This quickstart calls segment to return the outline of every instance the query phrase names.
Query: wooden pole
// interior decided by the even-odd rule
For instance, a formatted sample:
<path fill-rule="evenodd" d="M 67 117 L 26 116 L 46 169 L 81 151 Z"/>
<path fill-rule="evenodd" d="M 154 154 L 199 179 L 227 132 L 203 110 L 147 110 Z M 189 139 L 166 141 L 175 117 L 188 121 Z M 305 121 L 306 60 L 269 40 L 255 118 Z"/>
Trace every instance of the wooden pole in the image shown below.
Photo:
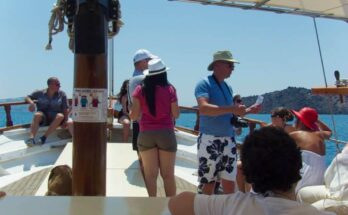
<path fill-rule="evenodd" d="M 105 13 L 105 7 L 99 4 L 97 0 L 88 0 L 79 5 L 78 14 L 74 17 L 75 35 L 75 44 L 74 93 L 73 105 L 74 123 L 73 146 L 73 195 L 84 196 L 106 196 L 106 147 L 107 139 L 106 122 L 107 100 L 107 21 Z"/>

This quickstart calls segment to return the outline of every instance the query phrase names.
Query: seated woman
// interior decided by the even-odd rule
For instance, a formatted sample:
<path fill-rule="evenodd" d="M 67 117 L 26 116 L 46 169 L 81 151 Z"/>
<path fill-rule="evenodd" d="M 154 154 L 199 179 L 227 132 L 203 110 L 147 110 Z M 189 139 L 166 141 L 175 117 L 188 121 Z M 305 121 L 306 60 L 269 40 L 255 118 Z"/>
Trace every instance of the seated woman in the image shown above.
<path fill-rule="evenodd" d="M 296 143 L 301 150 L 303 165 L 301 172 L 302 179 L 298 183 L 295 190 L 296 192 L 302 188 L 302 187 L 314 185 L 322 185 L 324 181 L 324 174 L 326 169 L 325 160 L 325 139 L 329 139 L 332 133 L 329 127 L 318 119 L 318 114 L 316 110 L 312 108 L 308 107 L 304 107 L 299 111 L 292 111 L 297 118 L 296 123 L 296 127 L 297 131 L 292 132 L 290 135 L 296 142 Z"/>
<path fill-rule="evenodd" d="M 309 205 L 297 202 L 294 189 L 298 180 L 301 178 L 300 171 L 302 165 L 301 158 L 301 153 L 293 139 L 281 129 L 272 127 L 264 127 L 248 135 L 243 143 L 241 157 L 243 165 L 243 169 L 247 182 L 251 184 L 254 192 L 244 193 L 238 192 L 233 194 L 223 195 L 214 195 L 210 196 L 185 192 L 169 200 L 169 210 L 173 215 L 214 214 L 229 214 L 233 215 L 246 214 L 259 214 L 257 215 L 269 214 L 273 215 L 280 214 L 333 214 L 320 211 Z"/>
<path fill-rule="evenodd" d="M 342 152 L 336 155 L 336 156 L 325 172 L 324 177 L 324 185 L 308 186 L 301 189 L 298 193 L 297 197 L 300 202 L 304 202 L 312 205 L 321 210 L 326 210 L 334 212 L 339 215 L 344 215 L 348 214 L 348 145 L 347 143 Z"/>
<path fill-rule="evenodd" d="M 296 128 L 292 125 L 286 123 L 294 119 L 294 117 L 291 111 L 283 107 L 277 107 L 271 111 L 271 123 L 267 124 L 268 123 L 258 120 L 257 120 L 246 118 L 244 119 L 246 120 L 250 123 L 254 123 L 258 124 L 262 127 L 269 126 L 273 126 L 281 128 L 287 133 L 290 133 L 296 130 Z"/>
<path fill-rule="evenodd" d="M 118 116 L 118 122 L 122 124 L 123 126 L 123 142 L 128 142 L 128 140 L 130 129 L 130 120 L 128 106 L 128 88 L 129 80 L 125 80 L 122 85 L 120 91 L 116 97 L 120 102 L 122 106 L 122 108 L 119 113 Z"/>

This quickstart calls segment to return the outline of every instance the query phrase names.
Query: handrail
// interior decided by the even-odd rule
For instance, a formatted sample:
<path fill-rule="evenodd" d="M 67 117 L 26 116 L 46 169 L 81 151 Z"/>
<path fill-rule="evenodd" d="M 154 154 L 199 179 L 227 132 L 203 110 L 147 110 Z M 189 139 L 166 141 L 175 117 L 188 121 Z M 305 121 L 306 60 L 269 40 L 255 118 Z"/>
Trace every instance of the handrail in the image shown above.
<path fill-rule="evenodd" d="M 22 105 L 27 104 L 27 102 L 25 101 L 19 101 L 15 102 L 10 102 L 0 103 L 0 107 L 3 106 L 5 111 L 6 117 L 6 125 L 5 130 L 9 130 L 11 126 L 12 127 L 13 127 L 13 123 L 11 115 L 11 106 Z M 4 128 L 0 128 L 0 132 L 4 131 Z"/>
<path fill-rule="evenodd" d="M 17 101 L 15 102 L 8 102 L 0 103 L 0 107 L 4 107 L 4 108 L 6 115 L 6 127 L 4 127 L 0 128 L 0 133 L 7 130 L 10 130 L 18 128 L 25 128 L 29 127 L 30 124 L 13 125 L 13 123 L 11 113 L 11 106 L 24 105 L 28 104 L 28 102 L 24 101 Z M 194 134 L 198 134 L 199 128 L 199 112 L 198 108 L 192 107 L 183 106 L 179 106 L 180 110 L 180 112 L 185 111 L 192 112 L 196 113 L 196 122 L 194 128 L 187 128 L 180 126 L 176 126 L 178 130 L 180 130 L 188 132 Z M 68 99 L 69 104 L 71 105 L 72 99 Z M 111 99 L 115 99 L 113 96 Z"/>
<path fill-rule="evenodd" d="M 27 104 L 29 104 L 25 101 L 20 101 L 16 102 L 12 102 L 0 103 L 0 107 L 3 106 L 19 105 Z"/>
<path fill-rule="evenodd" d="M 195 125 L 193 129 L 193 130 L 189 128 L 187 128 L 180 126 L 176 126 L 177 129 L 180 130 L 191 133 L 192 134 L 193 134 L 197 135 L 199 130 L 199 109 L 195 107 L 179 106 L 180 112 L 184 111 L 195 112 L 196 114 L 196 120 Z"/>

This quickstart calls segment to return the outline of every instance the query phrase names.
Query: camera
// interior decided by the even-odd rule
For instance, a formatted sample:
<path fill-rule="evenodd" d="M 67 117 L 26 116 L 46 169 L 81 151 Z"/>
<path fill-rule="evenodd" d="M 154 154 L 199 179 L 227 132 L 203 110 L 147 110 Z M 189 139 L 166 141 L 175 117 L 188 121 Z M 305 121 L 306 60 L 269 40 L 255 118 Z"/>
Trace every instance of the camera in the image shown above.
<path fill-rule="evenodd" d="M 248 127 L 248 122 L 234 115 L 231 118 L 230 122 L 233 126 L 237 128 L 241 128 L 241 127 L 243 128 Z"/>

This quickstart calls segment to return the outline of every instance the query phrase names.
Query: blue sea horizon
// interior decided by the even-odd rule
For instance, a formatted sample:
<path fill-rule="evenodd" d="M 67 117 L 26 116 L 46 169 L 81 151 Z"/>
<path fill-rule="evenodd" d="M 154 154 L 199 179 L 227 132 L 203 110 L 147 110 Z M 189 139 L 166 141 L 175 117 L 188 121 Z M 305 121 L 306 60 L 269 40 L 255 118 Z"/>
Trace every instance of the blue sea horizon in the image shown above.
<path fill-rule="evenodd" d="M 335 115 L 319 114 L 319 118 L 333 130 L 334 128 L 332 118 L 333 117 L 335 123 L 336 131 L 337 136 L 333 133 L 332 138 L 340 140 L 347 142 L 348 140 L 348 135 L 347 131 L 348 125 L 348 115 Z M 188 128 L 193 128 L 195 124 L 196 120 L 196 114 L 192 113 L 181 113 L 180 117 L 176 121 L 176 125 Z M 326 141 L 326 155 L 325 159 L 326 161 L 326 165 L 328 166 L 337 153 L 337 148 L 336 144 L 332 141 Z M 269 114 L 251 114 L 246 117 L 259 120 L 270 123 L 271 119 Z M 242 130 L 242 134 L 236 137 L 238 142 L 242 142 L 250 129 L 246 128 Z M 344 144 L 339 144 L 339 148 L 342 149 L 344 146 Z"/>
<path fill-rule="evenodd" d="M 348 115 L 330 115 L 322 114 L 318 116 L 324 122 L 334 131 L 334 128 L 332 118 L 334 119 L 336 130 L 337 135 L 333 134 L 332 138 L 348 142 L 348 134 L 347 130 L 348 126 Z M 33 113 L 29 112 L 27 105 L 18 105 L 11 107 L 11 112 L 12 120 L 14 125 L 22 124 L 26 124 L 30 123 L 32 119 Z M 196 121 L 196 113 L 181 113 L 180 117 L 176 121 L 176 125 L 188 128 L 193 129 Z M 337 153 L 337 148 L 335 143 L 331 141 L 326 141 L 326 164 L 329 165 Z M 250 114 L 247 118 L 252 118 L 260 120 L 267 122 L 270 122 L 270 114 Z M 4 109 L 0 107 L 0 127 L 6 127 L 6 117 Z M 236 137 L 238 142 L 242 142 L 248 132 L 248 129 L 244 129 L 241 135 Z M 18 98 L 14 99 L 0 99 L 0 102 L 6 102 L 23 101 L 24 98 Z M 339 144 L 339 148 L 343 148 L 343 144 Z"/>

